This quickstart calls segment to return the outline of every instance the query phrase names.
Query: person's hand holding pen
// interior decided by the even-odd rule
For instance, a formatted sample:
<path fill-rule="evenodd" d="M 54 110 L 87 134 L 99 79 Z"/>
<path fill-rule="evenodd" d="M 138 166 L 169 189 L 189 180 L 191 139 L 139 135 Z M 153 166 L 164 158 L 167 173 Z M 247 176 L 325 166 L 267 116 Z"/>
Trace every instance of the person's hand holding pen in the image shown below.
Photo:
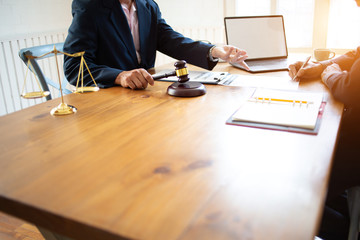
<path fill-rule="evenodd" d="M 310 58 L 309 56 L 307 63 L 305 60 L 305 62 L 300 61 L 296 62 L 293 64 L 289 65 L 289 73 L 290 77 L 296 81 L 299 81 L 299 79 L 313 79 L 320 78 L 321 74 L 324 70 L 322 65 L 319 63 L 315 63 L 310 61 L 309 62 Z M 306 62 L 305 66 L 304 64 Z"/>

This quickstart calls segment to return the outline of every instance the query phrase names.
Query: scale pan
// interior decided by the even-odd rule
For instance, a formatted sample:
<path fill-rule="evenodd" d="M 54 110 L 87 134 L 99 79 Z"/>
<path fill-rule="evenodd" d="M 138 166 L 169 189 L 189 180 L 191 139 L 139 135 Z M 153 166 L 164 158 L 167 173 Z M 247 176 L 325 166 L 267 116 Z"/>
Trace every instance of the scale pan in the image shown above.
<path fill-rule="evenodd" d="M 78 88 L 73 92 L 75 93 L 79 93 L 94 92 L 99 91 L 99 87 L 93 87 L 90 86 L 86 87 L 82 87 Z"/>
<path fill-rule="evenodd" d="M 35 99 L 39 98 L 46 97 L 51 94 L 50 93 L 49 91 L 36 91 L 34 92 L 30 92 L 22 94 L 21 93 L 21 97 L 25 98 L 26 99 Z"/>

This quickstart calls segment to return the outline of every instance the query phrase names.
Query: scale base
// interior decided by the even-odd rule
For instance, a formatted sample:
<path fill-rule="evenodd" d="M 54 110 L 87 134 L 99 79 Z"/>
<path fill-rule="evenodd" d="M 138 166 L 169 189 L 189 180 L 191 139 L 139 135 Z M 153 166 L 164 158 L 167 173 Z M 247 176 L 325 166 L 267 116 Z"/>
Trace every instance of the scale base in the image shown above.
<path fill-rule="evenodd" d="M 168 87 L 167 92 L 169 95 L 179 97 L 194 97 L 203 95 L 206 93 L 206 89 L 204 85 L 202 83 L 194 82 L 186 82 L 184 83 L 176 82 L 174 83 Z"/>
<path fill-rule="evenodd" d="M 51 115 L 56 116 L 66 115 L 76 113 L 77 109 L 74 106 L 68 105 L 65 103 L 60 103 L 57 107 L 53 108 L 50 112 Z"/>

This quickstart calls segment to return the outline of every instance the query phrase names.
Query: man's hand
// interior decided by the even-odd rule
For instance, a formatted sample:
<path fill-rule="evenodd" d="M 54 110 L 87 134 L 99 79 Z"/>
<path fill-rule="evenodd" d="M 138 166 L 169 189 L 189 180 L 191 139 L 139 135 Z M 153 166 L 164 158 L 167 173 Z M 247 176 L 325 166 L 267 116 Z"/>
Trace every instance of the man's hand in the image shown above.
<path fill-rule="evenodd" d="M 223 45 L 225 46 L 216 46 L 212 51 L 212 57 L 215 58 L 219 58 L 227 62 L 232 63 L 237 63 L 243 66 L 244 68 L 249 69 L 249 68 L 245 62 L 244 61 L 248 56 L 246 51 L 233 46 L 227 45 Z"/>
<path fill-rule="evenodd" d="M 339 74 L 343 73 L 343 72 L 339 65 L 335 63 L 332 63 L 334 64 L 328 66 L 322 73 L 321 76 L 322 82 L 326 84 L 328 79 L 334 74 Z"/>
<path fill-rule="evenodd" d="M 135 69 L 128 71 L 124 71 L 119 74 L 115 80 L 115 84 L 120 85 L 123 87 L 127 87 L 133 89 L 146 89 L 149 83 L 152 87 L 154 85 L 154 81 L 151 75 L 144 69 Z"/>

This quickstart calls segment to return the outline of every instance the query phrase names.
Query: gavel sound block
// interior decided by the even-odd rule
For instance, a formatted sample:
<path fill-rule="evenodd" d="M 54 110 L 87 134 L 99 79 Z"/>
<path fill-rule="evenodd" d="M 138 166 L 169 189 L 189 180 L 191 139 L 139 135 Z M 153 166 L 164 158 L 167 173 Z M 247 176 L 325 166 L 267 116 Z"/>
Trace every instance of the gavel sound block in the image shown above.
<path fill-rule="evenodd" d="M 175 71 L 172 72 L 159 75 L 153 75 L 153 79 L 155 80 L 172 76 L 176 76 L 178 77 L 178 81 L 170 85 L 167 90 L 167 93 L 172 96 L 181 97 L 192 97 L 204 95 L 206 93 L 206 89 L 204 85 L 202 83 L 196 82 L 189 82 L 188 71 L 186 64 L 186 61 L 182 60 L 175 62 L 174 67 L 175 65 Z"/>

